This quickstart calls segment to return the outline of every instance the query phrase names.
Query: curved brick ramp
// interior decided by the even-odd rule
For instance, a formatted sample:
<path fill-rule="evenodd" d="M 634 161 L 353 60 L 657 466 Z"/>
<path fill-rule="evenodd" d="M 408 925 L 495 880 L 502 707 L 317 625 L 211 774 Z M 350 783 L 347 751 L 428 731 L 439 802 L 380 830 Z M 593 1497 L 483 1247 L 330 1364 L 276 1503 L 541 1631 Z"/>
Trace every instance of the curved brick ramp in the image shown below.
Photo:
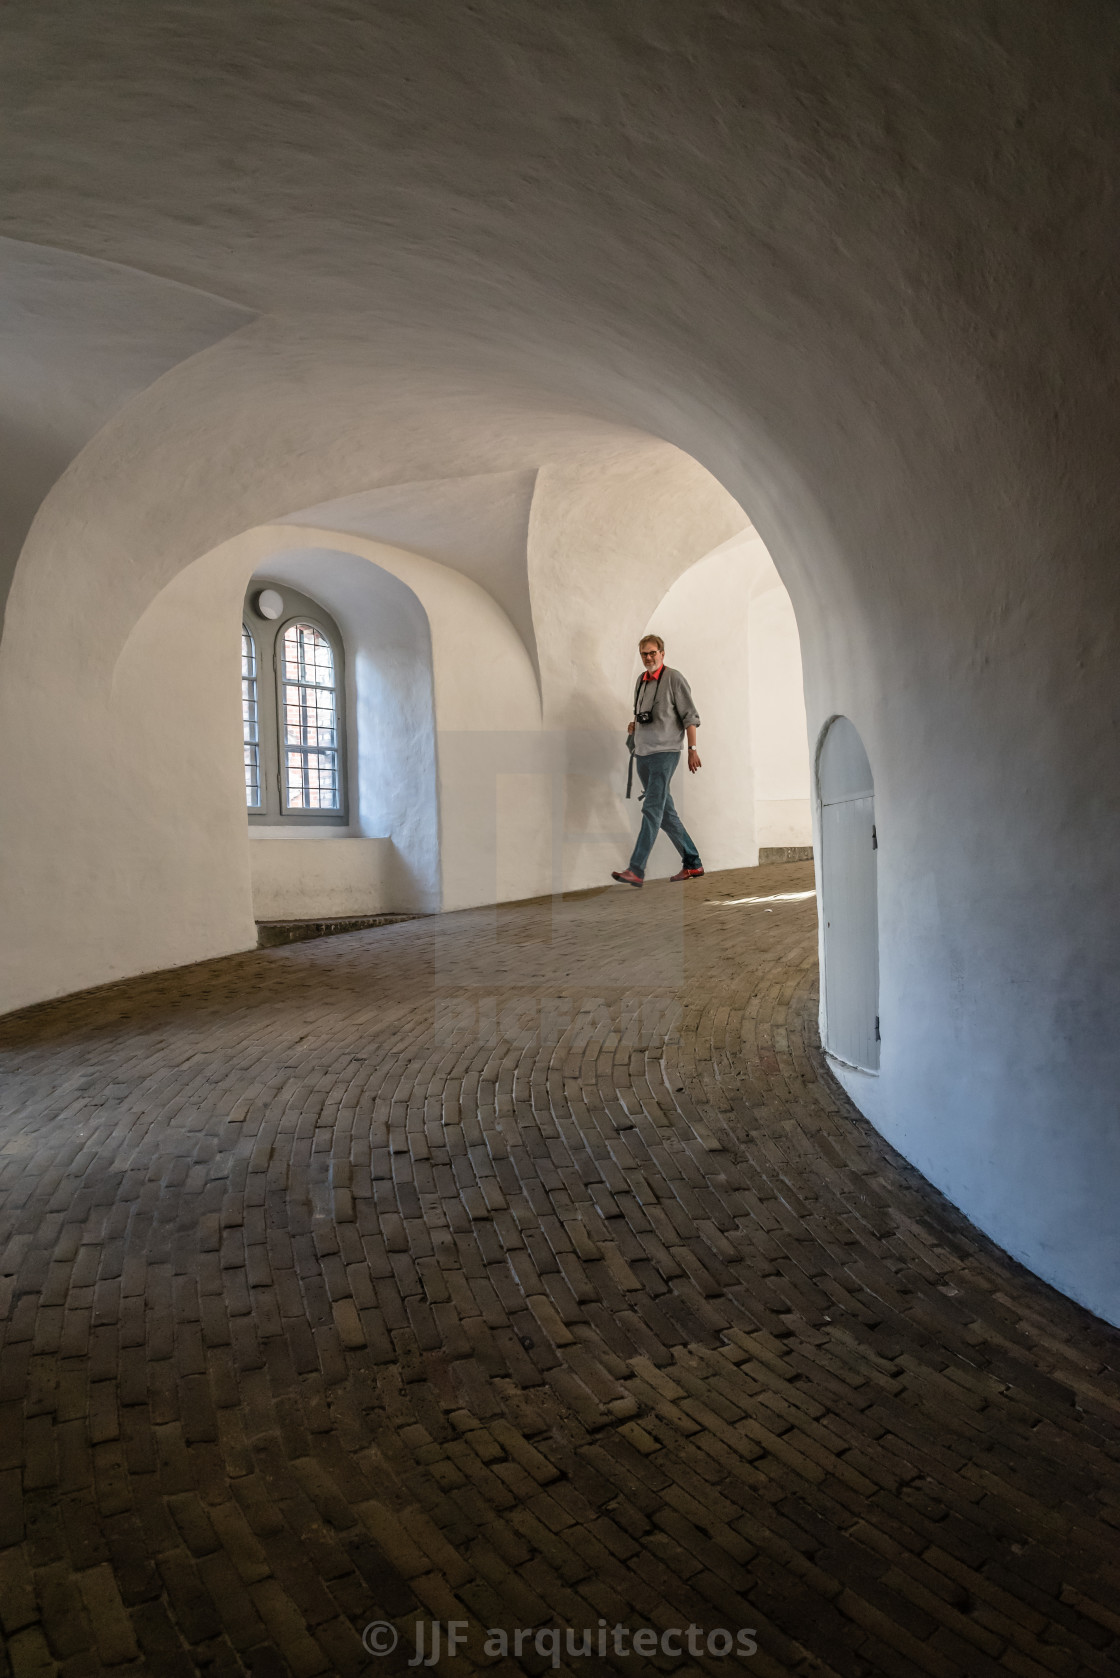
<path fill-rule="evenodd" d="M 563 1671 L 1061 1675 L 1118 1671 L 1120 1519 L 1118 1336 L 1014 1266 L 966 1225 L 854 1115 L 823 1070 L 815 1042 L 813 902 L 723 905 L 710 899 L 805 891 L 811 871 L 787 866 L 548 905 L 473 912 L 243 957 L 115 987 L 3 1021 L 0 1611 L 14 1673 L 403 1673 L 417 1620 L 467 1620 L 470 1642 L 441 1672 L 550 1670 L 548 1651 L 486 1660 L 485 1627 L 757 1628 L 751 1662 L 712 1655 L 560 1658 Z M 395 1656 L 371 1662 L 359 1638 L 370 1620 L 393 1621 L 406 1635 Z"/>

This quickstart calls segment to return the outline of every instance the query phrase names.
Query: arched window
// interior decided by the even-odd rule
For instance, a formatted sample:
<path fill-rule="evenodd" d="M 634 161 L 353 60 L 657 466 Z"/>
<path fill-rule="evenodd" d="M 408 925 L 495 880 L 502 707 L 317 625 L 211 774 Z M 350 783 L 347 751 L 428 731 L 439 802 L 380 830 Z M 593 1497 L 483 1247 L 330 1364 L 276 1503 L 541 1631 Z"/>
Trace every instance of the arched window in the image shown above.
<path fill-rule="evenodd" d="M 286 809 L 304 812 L 312 810 L 338 811 L 339 805 L 338 724 L 335 660 L 331 643 L 324 631 L 311 622 L 290 622 L 282 631 L 280 665 L 280 701 L 283 730 L 283 799 Z"/>
<path fill-rule="evenodd" d="M 339 824 L 347 822 L 344 666 L 342 642 L 335 622 L 312 599 L 287 586 L 262 584 L 258 578 L 247 595 L 242 633 L 242 693 L 246 802 L 250 822 L 281 824 Z"/>

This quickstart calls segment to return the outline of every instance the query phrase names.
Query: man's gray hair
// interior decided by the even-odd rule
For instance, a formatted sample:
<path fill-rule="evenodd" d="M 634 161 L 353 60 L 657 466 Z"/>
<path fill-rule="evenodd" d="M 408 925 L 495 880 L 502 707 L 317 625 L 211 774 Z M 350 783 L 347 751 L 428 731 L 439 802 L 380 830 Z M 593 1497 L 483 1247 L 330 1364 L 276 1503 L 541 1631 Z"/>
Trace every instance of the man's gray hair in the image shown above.
<path fill-rule="evenodd" d="M 655 644 L 660 652 L 664 654 L 665 644 L 662 638 L 655 634 L 649 634 L 642 637 L 639 643 L 639 650 L 644 647 L 650 644 Z"/>

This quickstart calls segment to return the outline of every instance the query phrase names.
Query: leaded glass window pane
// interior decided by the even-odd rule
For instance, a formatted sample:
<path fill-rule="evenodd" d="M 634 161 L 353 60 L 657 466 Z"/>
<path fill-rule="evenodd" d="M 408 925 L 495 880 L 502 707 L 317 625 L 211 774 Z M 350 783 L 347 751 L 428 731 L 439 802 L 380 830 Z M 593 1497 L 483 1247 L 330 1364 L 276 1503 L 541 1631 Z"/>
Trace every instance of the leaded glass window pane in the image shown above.
<path fill-rule="evenodd" d="M 245 788 L 246 804 L 251 809 L 259 808 L 261 804 L 260 746 L 260 727 L 257 680 L 257 665 L 255 643 L 247 628 L 243 624 L 242 639 L 242 698 Z"/>
<path fill-rule="evenodd" d="M 333 648 L 325 634 L 311 623 L 291 623 L 283 634 L 281 684 L 281 724 L 286 806 L 292 810 L 338 810 L 340 806 L 336 680 Z"/>

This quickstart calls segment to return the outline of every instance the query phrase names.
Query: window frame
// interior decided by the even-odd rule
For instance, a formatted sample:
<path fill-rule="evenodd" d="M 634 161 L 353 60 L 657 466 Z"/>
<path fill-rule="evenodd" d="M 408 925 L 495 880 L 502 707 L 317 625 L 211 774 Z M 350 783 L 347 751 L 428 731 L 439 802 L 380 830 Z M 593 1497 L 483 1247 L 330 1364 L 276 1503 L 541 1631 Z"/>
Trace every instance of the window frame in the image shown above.
<path fill-rule="evenodd" d="M 337 820 L 345 807 L 344 780 L 344 748 L 343 717 L 344 695 L 340 673 L 339 647 L 321 620 L 300 611 L 278 622 L 274 646 L 274 659 L 276 694 L 278 789 L 281 814 L 287 819 Z M 285 698 L 284 643 L 288 629 L 305 624 L 319 633 L 327 643 L 332 655 L 334 712 L 336 779 L 338 798 L 338 809 L 317 809 L 290 805 L 289 797 L 287 755 L 290 745 L 285 736 Z"/>
<path fill-rule="evenodd" d="M 243 775 L 243 789 L 246 795 L 246 811 L 251 815 L 258 815 L 263 809 L 263 789 L 259 651 L 256 639 L 243 614 L 241 649 L 243 768 L 247 772 L 249 766 L 246 755 L 251 749 L 255 754 L 255 777 L 257 800 L 252 804 L 248 802 L 249 779 L 247 773 Z M 255 739 L 249 739 L 250 722 L 245 709 L 250 702 L 255 710 L 251 726 L 255 731 Z M 246 640 L 252 657 L 252 668 L 246 673 Z M 248 701 L 246 694 L 246 683 L 252 683 L 252 700 Z"/>
<path fill-rule="evenodd" d="M 250 825 L 299 828 L 349 827 L 348 692 L 344 643 L 337 624 L 318 603 L 290 585 L 254 577 L 247 594 L 242 618 L 257 651 L 258 728 L 261 769 L 261 806 L 245 806 Z M 330 645 L 334 664 L 334 677 L 339 805 L 337 810 L 307 810 L 287 805 L 283 731 L 283 635 L 295 623 L 307 623 L 321 633 Z M 256 599 L 266 587 L 278 591 L 285 601 L 281 619 L 264 619 L 256 609 Z M 271 661 L 272 681 L 266 678 Z"/>

